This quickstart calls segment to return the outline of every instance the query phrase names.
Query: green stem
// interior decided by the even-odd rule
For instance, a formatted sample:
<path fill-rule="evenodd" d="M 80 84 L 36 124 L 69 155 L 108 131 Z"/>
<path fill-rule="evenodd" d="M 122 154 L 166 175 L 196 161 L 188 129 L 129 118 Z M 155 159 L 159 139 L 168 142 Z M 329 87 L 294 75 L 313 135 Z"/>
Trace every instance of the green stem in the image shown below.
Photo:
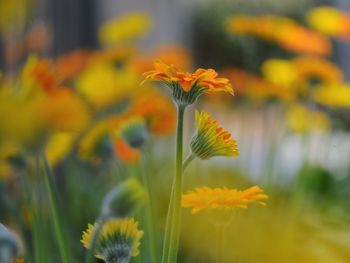
<path fill-rule="evenodd" d="M 175 263 L 177 260 L 177 254 L 179 242 L 181 211 L 182 180 L 183 164 L 183 123 L 185 107 L 178 105 L 177 131 L 176 152 L 176 174 L 173 183 L 172 192 L 167 218 L 167 222 L 165 232 L 164 242 L 162 263 Z"/>
<path fill-rule="evenodd" d="M 60 255 L 63 263 L 71 263 L 68 250 L 66 246 L 62 225 L 60 221 L 59 213 L 58 208 L 56 197 L 54 191 L 54 185 L 52 175 L 47 161 L 44 155 L 43 157 L 44 166 L 44 170 L 45 184 L 48 192 L 49 198 L 50 208 L 51 210 L 55 234 L 57 239 L 59 250 Z"/>
<path fill-rule="evenodd" d="M 223 226 L 220 224 L 216 226 L 216 258 L 215 262 L 218 263 L 222 263 L 223 261 L 222 255 L 223 249 Z"/>
<path fill-rule="evenodd" d="M 183 163 L 183 173 L 185 170 L 188 166 L 196 157 L 192 152 L 188 157 L 186 157 L 185 161 Z"/>
<path fill-rule="evenodd" d="M 147 204 L 144 211 L 145 215 L 147 231 L 148 240 L 148 244 L 150 253 L 151 262 L 155 262 L 155 263 L 159 262 L 158 247 L 158 240 L 157 235 L 158 237 L 155 227 L 155 223 L 156 219 L 155 216 L 154 203 L 154 199 L 151 193 L 152 193 L 150 178 L 150 174 L 146 174 L 146 167 L 144 167 L 144 170 L 141 170 L 142 177 L 143 183 L 146 189 L 148 200 Z"/>

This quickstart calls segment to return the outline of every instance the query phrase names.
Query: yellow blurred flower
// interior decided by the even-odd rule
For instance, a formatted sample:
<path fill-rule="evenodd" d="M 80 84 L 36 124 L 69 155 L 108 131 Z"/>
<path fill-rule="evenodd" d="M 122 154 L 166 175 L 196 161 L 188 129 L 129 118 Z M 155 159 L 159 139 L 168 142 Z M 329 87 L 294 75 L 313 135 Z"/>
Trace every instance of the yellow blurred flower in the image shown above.
<path fill-rule="evenodd" d="M 320 111 L 307 109 L 306 107 L 300 104 L 293 104 L 289 106 L 287 111 L 286 116 L 287 123 L 290 129 L 296 132 L 301 133 L 305 133 L 310 131 L 314 131 L 325 132 L 329 130 L 331 125 L 328 116 L 324 113 Z"/>
<path fill-rule="evenodd" d="M 100 28 L 98 34 L 100 42 L 105 45 L 114 45 L 124 41 L 131 41 L 143 36 L 150 31 L 152 24 L 152 19 L 147 13 L 143 12 L 131 12 L 106 22 Z"/>
<path fill-rule="evenodd" d="M 350 17 L 349 13 L 346 13 L 340 10 L 333 7 L 327 6 L 322 6 L 311 9 L 306 16 L 309 25 L 314 29 L 325 34 L 330 36 L 334 36 L 349 39 L 350 37 Z"/>
<path fill-rule="evenodd" d="M 138 87 L 139 78 L 132 69 L 126 68 L 116 69 L 112 64 L 106 63 L 96 63 L 88 66 L 78 78 L 77 81 L 77 86 L 78 92 L 82 94 L 95 109 L 101 109 L 112 105 L 132 92 Z"/>
<path fill-rule="evenodd" d="M 93 127 L 84 134 L 79 142 L 78 147 L 78 153 L 79 157 L 83 160 L 90 160 L 96 162 L 100 161 L 96 155 L 96 149 L 101 140 L 106 136 L 108 136 L 109 132 L 108 125 L 106 121 L 101 121 L 99 122 L 94 124 Z"/>
<path fill-rule="evenodd" d="M 17 156 L 19 152 L 19 149 L 12 145 L 9 144 L 5 145 L 7 144 L 0 146 L 0 181 L 6 180 L 8 178 L 14 173 L 12 165 L 9 162 L 9 158 L 14 157 L 12 156 Z"/>
<path fill-rule="evenodd" d="M 315 101 L 323 105 L 336 108 L 346 108 L 350 107 L 350 84 L 344 83 L 339 83 L 341 84 L 322 85 L 315 89 L 312 96 Z"/>
<path fill-rule="evenodd" d="M 49 138 L 46 145 L 46 157 L 50 165 L 51 166 L 55 166 L 67 156 L 72 149 L 74 141 L 76 137 L 76 134 L 69 132 L 59 132 L 52 134 Z"/>
<path fill-rule="evenodd" d="M 272 99 L 278 99 L 284 101 L 293 101 L 295 98 L 295 94 L 293 90 L 286 86 L 277 84 L 270 81 L 254 74 L 245 71 L 241 69 L 232 68 L 228 68 L 222 72 L 223 76 L 227 77 L 235 88 L 235 90 L 238 95 L 245 96 L 255 101 L 268 101 Z"/>
<path fill-rule="evenodd" d="M 129 262 L 131 258 L 137 256 L 139 253 L 139 249 L 140 241 L 143 235 L 143 231 L 138 230 L 138 223 L 132 218 L 119 219 L 113 218 L 115 219 L 109 219 L 102 227 L 100 234 L 98 238 L 97 245 L 95 252 L 96 257 L 104 260 L 109 263 L 112 258 L 116 262 Z M 87 230 L 83 232 L 83 234 L 81 242 L 86 248 L 90 249 L 90 247 L 92 236 L 99 222 L 94 225 L 89 224 Z"/>
<path fill-rule="evenodd" d="M 297 83 L 298 79 L 298 72 L 295 66 L 295 65 L 288 60 L 278 59 L 267 59 L 263 64 L 261 69 L 264 76 L 267 80 L 275 84 L 283 85 L 289 87 Z"/>
<path fill-rule="evenodd" d="M 264 200 L 269 197 L 265 194 L 264 194 L 262 189 L 257 186 L 254 186 L 242 191 L 235 189 L 229 189 L 225 187 L 221 188 L 211 188 L 207 187 L 197 188 L 195 190 L 183 195 L 182 198 L 182 206 L 186 208 L 191 208 L 193 214 L 197 213 L 200 211 L 208 209 L 230 209 L 241 208 L 245 209 L 251 204 L 256 203 L 261 205 L 265 205 Z"/>
<path fill-rule="evenodd" d="M 39 144 L 45 140 L 45 135 L 49 129 L 45 116 L 43 108 L 43 99 L 36 97 L 30 98 L 17 93 L 14 87 L 10 86 L 4 86 L 0 88 L 0 145 L 4 143 L 12 143 L 16 145 L 30 147 Z"/>
<path fill-rule="evenodd" d="M 231 134 L 222 128 L 218 126 L 218 122 L 212 119 L 210 115 L 207 112 L 203 111 L 200 114 L 197 110 L 195 113 L 195 118 L 197 130 L 196 135 L 192 139 L 190 144 L 192 153 L 197 157 L 203 159 L 208 159 L 215 156 L 238 156 L 239 154 L 237 143 L 235 140 L 231 139 Z"/>

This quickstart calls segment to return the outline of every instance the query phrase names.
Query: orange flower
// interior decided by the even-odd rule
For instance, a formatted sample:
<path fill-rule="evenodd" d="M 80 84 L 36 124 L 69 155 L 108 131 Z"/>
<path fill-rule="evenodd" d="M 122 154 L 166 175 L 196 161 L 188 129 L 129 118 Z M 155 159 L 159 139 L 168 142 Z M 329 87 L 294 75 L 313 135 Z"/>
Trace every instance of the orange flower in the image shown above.
<path fill-rule="evenodd" d="M 262 201 L 268 198 L 268 197 L 259 186 L 254 186 L 242 191 L 235 189 L 229 189 L 225 187 L 221 188 L 212 188 L 206 187 L 196 188 L 195 190 L 183 195 L 182 198 L 182 206 L 186 208 L 192 208 L 192 215 L 202 210 L 209 209 L 228 209 L 241 208 L 245 209 L 250 204 L 256 203 L 262 205 L 266 204 Z"/>
<path fill-rule="evenodd" d="M 167 64 L 172 64 L 178 67 L 186 70 L 191 68 L 192 63 L 192 59 L 189 52 L 184 48 L 180 46 L 166 46 L 158 48 L 150 55 L 141 57 L 139 56 L 133 61 L 132 65 L 137 71 L 142 73 L 147 71 L 152 70 L 155 58 L 159 58 L 162 61 Z"/>
<path fill-rule="evenodd" d="M 91 55 L 89 51 L 82 50 L 78 50 L 58 57 L 55 62 L 55 66 L 60 75 L 65 79 L 69 79 L 73 77 L 83 70 L 87 64 L 90 56 Z"/>
<path fill-rule="evenodd" d="M 201 89 L 205 89 L 207 93 L 222 91 L 227 92 L 233 95 L 233 90 L 228 80 L 224 78 L 217 78 L 218 75 L 216 71 L 212 69 L 197 69 L 194 73 L 184 72 L 179 71 L 174 65 L 168 65 L 159 60 L 157 60 L 154 65 L 155 69 L 144 73 L 146 80 L 152 79 L 150 80 L 162 81 L 170 85 L 173 82 L 178 82 L 181 86 L 184 91 L 188 92 L 196 86 Z"/>
<path fill-rule="evenodd" d="M 327 38 L 320 34 L 307 29 L 299 25 L 295 24 L 286 29 L 283 33 L 279 38 L 277 42 L 284 48 L 293 52 L 314 55 L 326 56 L 330 54 L 332 50 L 331 43 Z"/>
<path fill-rule="evenodd" d="M 324 36 L 316 32 L 310 30 L 302 26 L 292 19 L 281 16 L 236 16 L 229 18 L 227 23 L 228 29 L 233 33 L 237 34 L 254 35 L 268 41 L 276 43 L 287 50 L 294 52 L 315 55 L 329 55 L 332 49 L 330 41 Z"/>
<path fill-rule="evenodd" d="M 62 87 L 56 89 L 53 93 L 48 96 L 44 104 L 43 113 L 47 118 L 53 129 L 61 131 L 77 131 L 84 127 L 87 123 L 89 119 L 89 114 L 88 110 L 86 106 L 81 99 L 77 96 L 68 88 Z"/>
<path fill-rule="evenodd" d="M 42 91 L 45 93 L 49 93 L 53 91 L 57 87 L 61 81 L 61 79 L 58 73 L 54 68 L 51 61 L 47 59 L 40 59 L 35 56 L 30 56 L 27 61 L 23 69 L 22 76 L 22 81 L 23 85 L 31 90 L 32 89 Z"/>
<path fill-rule="evenodd" d="M 157 90 L 149 87 L 145 87 L 145 92 L 141 92 L 136 95 L 133 99 L 130 111 L 132 115 L 140 116 L 144 118 L 147 122 L 150 132 L 157 136 L 168 135 L 173 133 L 175 129 L 176 125 L 176 110 L 170 99 L 167 98 L 164 94 Z"/>
<path fill-rule="evenodd" d="M 141 154 L 139 150 L 134 148 L 133 148 L 126 143 L 123 139 L 119 138 L 114 141 L 113 149 L 115 154 L 119 160 L 120 160 L 124 163 L 130 165 L 137 163 L 140 159 L 141 158 Z"/>
<path fill-rule="evenodd" d="M 342 82 L 343 78 L 343 74 L 337 65 L 329 61 L 316 57 L 299 57 L 292 60 L 301 78 L 305 79 L 309 79 L 316 78 L 326 83 L 337 83 Z"/>

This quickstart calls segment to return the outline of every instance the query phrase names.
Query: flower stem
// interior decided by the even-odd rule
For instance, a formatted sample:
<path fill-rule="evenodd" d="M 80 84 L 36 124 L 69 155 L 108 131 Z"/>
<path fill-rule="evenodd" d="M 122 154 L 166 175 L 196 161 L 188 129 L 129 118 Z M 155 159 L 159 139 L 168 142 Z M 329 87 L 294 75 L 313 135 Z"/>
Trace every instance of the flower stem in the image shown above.
<path fill-rule="evenodd" d="M 188 166 L 196 157 L 192 152 L 188 157 L 187 156 L 183 163 L 183 173 L 185 170 Z"/>
<path fill-rule="evenodd" d="M 155 226 L 156 220 L 154 206 L 154 199 L 152 193 L 150 178 L 150 174 L 145 172 L 147 169 L 145 165 L 143 170 L 142 168 L 140 172 L 142 175 L 142 180 L 144 185 L 146 189 L 148 201 L 144 210 L 144 215 L 146 223 L 148 241 L 149 251 L 151 262 L 155 262 L 155 263 L 159 262 L 159 257 L 158 252 L 159 248 L 158 237 L 157 232 Z"/>
<path fill-rule="evenodd" d="M 177 259 L 177 254 L 179 243 L 180 226 L 181 212 L 181 205 L 182 183 L 183 161 L 183 125 L 185 106 L 178 106 L 177 129 L 176 152 L 176 174 L 174 178 L 171 197 L 168 212 L 165 232 L 162 263 L 175 263 Z"/>
<path fill-rule="evenodd" d="M 59 250 L 59 252 L 63 263 L 70 263 L 70 259 L 66 245 L 64 237 L 63 230 L 59 215 L 56 197 L 54 191 L 54 185 L 50 169 L 47 161 L 44 155 L 43 154 L 42 160 L 43 158 L 44 167 L 44 171 L 45 183 L 47 190 L 49 199 L 50 207 L 52 215 L 54 230 L 57 239 Z"/>
<path fill-rule="evenodd" d="M 223 261 L 222 257 L 223 247 L 222 248 L 223 242 L 223 226 L 224 225 L 220 224 L 216 226 L 216 258 L 215 262 L 218 263 L 222 263 Z"/>

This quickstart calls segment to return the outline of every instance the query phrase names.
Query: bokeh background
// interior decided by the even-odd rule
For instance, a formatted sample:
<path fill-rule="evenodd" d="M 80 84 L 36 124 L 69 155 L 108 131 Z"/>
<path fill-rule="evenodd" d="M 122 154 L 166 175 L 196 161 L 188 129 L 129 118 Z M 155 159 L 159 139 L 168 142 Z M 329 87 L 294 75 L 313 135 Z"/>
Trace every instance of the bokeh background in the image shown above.
<path fill-rule="evenodd" d="M 206 161 L 195 160 L 186 173 L 184 191 L 202 186 L 243 188 L 255 184 L 261 185 L 269 196 L 267 208 L 255 207 L 246 211 L 237 211 L 227 223 L 224 239 L 224 263 L 268 262 L 343 263 L 350 262 L 350 6 L 349 0 L 196 0 L 191 1 L 151 0 L 1 0 L 0 5 L 0 58 L 2 89 L 27 87 L 34 78 L 50 90 L 54 85 L 67 88 L 82 102 L 64 96 L 56 103 L 63 107 L 40 108 L 40 112 L 52 111 L 54 131 L 39 132 L 31 126 L 40 126 L 37 113 L 29 114 L 27 106 L 5 105 L 7 93 L 0 98 L 0 205 L 0 220 L 17 232 L 23 244 L 22 254 L 28 262 L 35 262 L 35 235 L 46 241 L 43 256 L 59 263 L 55 239 L 51 231 L 46 191 L 39 178 L 28 177 L 33 145 L 41 145 L 45 150 L 52 168 L 63 223 L 74 262 L 81 262 L 84 250 L 79 241 L 82 232 L 98 215 L 103 198 L 113 185 L 144 172 L 148 174 L 156 210 L 155 225 L 162 234 L 169 198 L 171 179 L 174 174 L 174 141 L 175 113 L 169 94 L 165 89 L 152 86 L 148 91 L 139 86 L 143 72 L 152 69 L 153 61 L 159 58 L 180 68 L 191 71 L 199 67 L 213 68 L 232 82 L 236 96 L 219 95 L 202 97 L 195 107 L 209 111 L 238 142 L 240 156 L 236 158 L 216 158 Z M 209 214 L 192 215 L 184 209 L 179 262 L 214 262 L 215 253 L 213 220 Z M 132 149 L 107 132 L 106 124 L 115 133 L 120 122 L 113 119 L 122 115 L 128 102 L 142 109 L 142 117 L 147 120 L 148 140 L 144 151 Z M 194 130 L 194 107 L 190 107 L 185 120 L 185 151 Z M 149 249 L 145 240 L 141 249 L 141 256 L 132 262 L 150 262 Z M 33 77 L 25 75 L 26 69 L 40 65 L 45 60 L 41 73 Z M 40 209 L 33 216 L 33 198 Z M 28 92 L 29 102 L 38 95 Z M 161 250 L 161 234 L 159 234 L 159 254 Z M 108 28 L 108 21 L 117 21 Z M 33 134 L 28 137 L 17 131 Z"/>

